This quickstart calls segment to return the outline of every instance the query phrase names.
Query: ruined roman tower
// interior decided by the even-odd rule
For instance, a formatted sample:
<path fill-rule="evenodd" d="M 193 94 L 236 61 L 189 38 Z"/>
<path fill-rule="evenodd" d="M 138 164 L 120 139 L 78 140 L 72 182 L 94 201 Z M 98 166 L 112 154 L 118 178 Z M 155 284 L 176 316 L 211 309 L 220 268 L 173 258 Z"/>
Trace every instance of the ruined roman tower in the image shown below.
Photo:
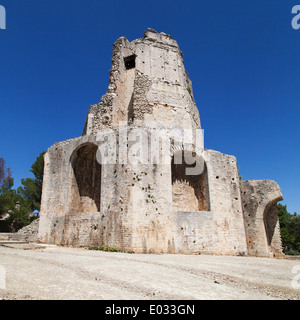
<path fill-rule="evenodd" d="M 114 43 L 108 89 L 98 104 L 90 106 L 86 119 L 82 136 L 54 144 L 46 153 L 39 233 L 39 242 L 73 246 L 96 247 L 113 247 L 127 252 L 148 253 L 222 254 L 268 256 L 282 256 L 280 232 L 276 205 L 282 198 L 281 191 L 276 182 L 267 180 L 257 181 L 240 181 L 236 158 L 216 151 L 204 149 L 199 112 L 195 104 L 191 82 L 184 68 L 183 55 L 176 41 L 169 35 L 148 28 L 142 38 L 130 42 L 122 36 Z"/>

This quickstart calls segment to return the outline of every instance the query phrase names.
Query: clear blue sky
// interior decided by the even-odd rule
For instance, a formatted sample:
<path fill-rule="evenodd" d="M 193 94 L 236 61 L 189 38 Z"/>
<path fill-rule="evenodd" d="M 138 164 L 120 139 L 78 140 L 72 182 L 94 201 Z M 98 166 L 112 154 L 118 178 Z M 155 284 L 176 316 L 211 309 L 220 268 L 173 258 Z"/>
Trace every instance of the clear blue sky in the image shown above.
<path fill-rule="evenodd" d="M 0 5 L 5 6 L 7 15 L 7 30 L 0 30 L 0 106 L 1 110 L 0 127 L 0 157 L 5 158 L 7 165 L 12 170 L 16 188 L 20 183 L 20 179 L 30 176 L 29 168 L 41 151 L 46 150 L 54 143 L 81 135 L 89 105 L 97 103 L 107 89 L 113 42 L 122 35 L 131 40 L 141 37 L 148 27 L 173 35 L 184 54 L 185 65 L 193 84 L 194 95 L 205 133 L 205 147 L 236 156 L 243 179 L 271 179 L 277 181 L 281 187 L 288 210 L 300 212 L 300 127 L 300 31 L 291 28 L 292 7 L 300 2 L 285 0 L 254 0 L 250 1 L 228 0 L 167 1 L 163 0 L 140 1 L 62 0 L 0 0 Z"/>

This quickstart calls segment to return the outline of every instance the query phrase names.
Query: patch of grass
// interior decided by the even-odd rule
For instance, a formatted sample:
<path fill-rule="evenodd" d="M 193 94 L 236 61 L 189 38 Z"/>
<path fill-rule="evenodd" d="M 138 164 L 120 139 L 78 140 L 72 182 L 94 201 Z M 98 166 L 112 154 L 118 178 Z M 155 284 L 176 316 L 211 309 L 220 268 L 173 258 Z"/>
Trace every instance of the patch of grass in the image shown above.
<path fill-rule="evenodd" d="M 93 247 L 88 249 L 91 250 L 102 251 L 109 252 L 120 252 L 122 251 L 118 249 L 113 247 L 106 247 L 102 245 L 103 246 L 97 247 Z"/>

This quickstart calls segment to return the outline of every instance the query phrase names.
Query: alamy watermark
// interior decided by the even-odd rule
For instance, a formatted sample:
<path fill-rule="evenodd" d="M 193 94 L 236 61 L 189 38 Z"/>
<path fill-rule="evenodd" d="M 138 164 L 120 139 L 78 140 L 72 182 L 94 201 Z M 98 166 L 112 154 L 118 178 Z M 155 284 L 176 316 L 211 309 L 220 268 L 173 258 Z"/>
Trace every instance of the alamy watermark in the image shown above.
<path fill-rule="evenodd" d="M 204 168 L 203 152 L 204 150 L 203 129 L 185 129 L 178 127 L 171 129 L 147 127 L 128 127 L 126 123 L 120 123 L 117 130 L 108 129 L 98 132 L 96 137 L 98 148 L 96 155 L 97 160 L 101 165 L 114 164 L 118 164 L 123 165 L 127 164 L 136 165 L 148 165 L 169 164 L 171 158 L 174 164 L 186 164 L 185 169 L 186 175 L 198 175 L 202 173 Z"/>
<path fill-rule="evenodd" d="M 6 289 L 6 271 L 4 267 L 0 265 L 0 291 L 1 289 L 4 290 Z"/>
<path fill-rule="evenodd" d="M 292 9 L 292 14 L 296 14 L 296 16 L 294 16 L 291 22 L 292 28 L 296 30 L 300 29 L 300 5 L 295 5 Z"/>
<path fill-rule="evenodd" d="M 0 5 L 0 29 L 6 29 L 6 11 L 4 6 Z"/>

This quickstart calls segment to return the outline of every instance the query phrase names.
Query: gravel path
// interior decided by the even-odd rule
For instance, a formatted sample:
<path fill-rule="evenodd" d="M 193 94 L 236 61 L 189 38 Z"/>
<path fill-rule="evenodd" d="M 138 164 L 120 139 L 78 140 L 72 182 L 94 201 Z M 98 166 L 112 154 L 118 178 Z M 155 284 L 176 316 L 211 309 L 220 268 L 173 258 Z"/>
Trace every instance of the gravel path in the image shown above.
<path fill-rule="evenodd" d="M 11 244 L 7 243 L 0 245 L 0 271 L 5 269 L 5 289 L 0 289 L 0 299 L 90 299 L 113 300 L 131 300 L 168 299 L 172 300 L 209 299 L 300 299 L 300 289 L 292 289 L 292 279 L 298 275 L 292 272 L 294 266 L 299 266 L 298 272 L 300 276 L 300 260 L 276 259 L 245 257 L 194 255 L 153 255 L 113 253 L 74 248 L 66 248 L 48 245 L 26 244 Z M 293 283 L 300 285 L 300 279 Z"/>

